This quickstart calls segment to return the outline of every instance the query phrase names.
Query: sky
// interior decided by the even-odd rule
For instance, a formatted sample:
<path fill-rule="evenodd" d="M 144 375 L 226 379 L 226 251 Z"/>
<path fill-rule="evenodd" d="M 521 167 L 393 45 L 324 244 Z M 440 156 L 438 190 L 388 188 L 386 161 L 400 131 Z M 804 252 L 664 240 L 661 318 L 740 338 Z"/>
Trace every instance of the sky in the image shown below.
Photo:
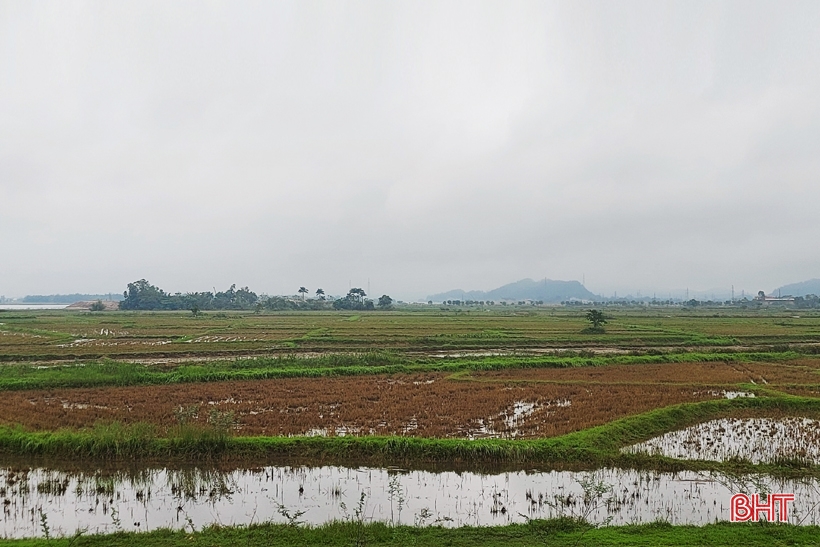
<path fill-rule="evenodd" d="M 525 277 L 584 281 L 590 290 L 602 295 L 697 290 L 767 290 L 820 275 L 820 1 L 770 1 L 429 2 L 73 1 L 45 2 L 0 0 L 0 295 L 122 292 L 128 282 L 144 278 L 168 291 L 224 290 L 233 283 L 267 294 L 295 294 L 300 285 L 342 295 L 352 286 L 408 300 L 455 288 L 487 290 Z"/>

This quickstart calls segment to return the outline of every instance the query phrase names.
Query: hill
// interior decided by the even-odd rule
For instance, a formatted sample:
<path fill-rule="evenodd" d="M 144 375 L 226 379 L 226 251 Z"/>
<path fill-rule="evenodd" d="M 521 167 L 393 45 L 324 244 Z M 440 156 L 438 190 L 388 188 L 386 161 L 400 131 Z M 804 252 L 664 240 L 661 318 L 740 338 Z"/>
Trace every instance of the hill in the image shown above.
<path fill-rule="evenodd" d="M 804 296 L 808 294 L 820 295 L 820 279 L 812 279 L 805 281 L 786 285 L 774 290 L 771 294 L 776 295 L 778 294 L 794 296 Z"/>
<path fill-rule="evenodd" d="M 505 285 L 489 291 L 465 291 L 457 289 L 427 296 L 427 300 L 438 302 L 449 300 L 491 300 L 495 301 L 506 300 L 540 300 L 546 302 L 558 302 L 571 299 L 593 300 L 599 297 L 589 291 L 578 281 L 565 281 L 544 279 L 537 281 L 528 278 Z"/>

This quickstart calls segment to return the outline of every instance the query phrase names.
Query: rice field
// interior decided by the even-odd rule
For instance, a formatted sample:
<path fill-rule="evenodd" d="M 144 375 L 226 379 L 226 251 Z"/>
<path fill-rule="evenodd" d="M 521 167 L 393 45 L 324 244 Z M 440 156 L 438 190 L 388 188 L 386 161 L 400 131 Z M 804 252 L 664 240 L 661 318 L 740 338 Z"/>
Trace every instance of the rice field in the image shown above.
<path fill-rule="evenodd" d="M 607 502 L 584 514 L 587 523 L 646 523 L 658 518 L 681 524 L 727 520 L 727 499 L 738 486 L 776 485 L 804 492 L 794 524 L 820 523 L 817 480 L 820 469 L 820 314 L 773 310 L 747 310 L 615 309 L 604 334 L 584 334 L 583 310 L 513 306 L 505 310 L 422 309 L 369 313 L 207 313 L 197 317 L 183 313 L 0 312 L 0 495 L 7 497 L 4 535 L 23 537 L 42 534 L 44 521 L 52 522 L 56 533 L 68 535 L 73 513 L 82 512 L 87 526 L 104 532 L 206 526 L 227 517 L 242 525 L 263 514 L 269 521 L 286 523 L 301 510 L 313 512 L 305 521 L 321 526 L 333 518 L 346 518 L 363 493 L 382 523 L 463 526 L 507 525 L 571 515 L 590 499 L 578 486 L 579 477 L 591 473 L 608 481 Z M 226 467 L 207 484 L 174 467 L 204 464 Z M 141 470 L 128 484 L 108 479 L 133 466 Z M 72 475 L 49 466 L 50 457 L 81 469 Z"/>
<path fill-rule="evenodd" d="M 820 385 L 820 359 L 812 356 L 820 338 L 820 314 L 797 315 L 787 310 L 712 312 L 671 309 L 630 309 L 613 312 L 605 335 L 585 335 L 582 310 L 528 307 L 486 311 L 445 310 L 434 307 L 403 312 L 347 313 L 206 313 L 197 317 L 184 313 L 109 312 L 99 313 L 56 311 L 0 313 L 0 360 L 7 363 L 0 372 L 0 389 L 8 390 L 0 401 L 0 423 L 34 431 L 90 429 L 101 423 L 150 424 L 166 432 L 182 424 L 207 426 L 216 420 L 240 436 L 396 436 L 474 439 L 535 439 L 556 437 L 672 405 L 739 397 L 770 397 L 786 393 L 814 397 Z"/>
<path fill-rule="evenodd" d="M 594 524 L 620 525 L 661 521 L 676 525 L 702 525 L 725 519 L 735 484 L 732 477 L 703 473 L 651 473 L 606 468 L 593 473 L 564 471 L 556 472 L 455 473 L 373 468 L 264 466 L 252 469 L 219 470 L 205 467 L 183 468 L 157 468 L 148 466 L 124 472 L 68 472 L 35 467 L 23 469 L 0 468 L 0 492 L 7 501 L 0 527 L 2 537 L 28 537 L 41 532 L 41 514 L 46 514 L 52 534 L 70 536 L 78 527 L 93 533 L 144 532 L 161 528 L 197 530 L 219 523 L 246 526 L 256 521 L 289 524 L 288 515 L 301 514 L 298 520 L 314 526 L 350 519 L 360 502 L 371 521 L 394 525 L 457 527 L 503 525 L 584 513 Z M 766 480 L 765 485 L 772 490 L 796 492 L 798 500 L 789 514 L 792 525 L 816 526 L 820 521 L 810 510 L 820 501 L 820 481 Z M 598 499 L 585 497 L 582 485 L 587 480 L 613 486 Z M 234 503 L 241 496 L 243 503 Z"/>
<path fill-rule="evenodd" d="M 377 312 L 358 314 L 338 312 L 268 313 L 230 312 L 210 312 L 196 317 L 182 312 L 115 312 L 89 313 L 69 311 L 0 311 L 0 358 L 6 362 L 64 360 L 107 357 L 121 359 L 202 358 L 212 356 L 266 355 L 309 352 L 347 352 L 375 349 L 432 354 L 439 352 L 531 352 L 572 348 L 606 352 L 651 348 L 754 348 L 786 344 L 812 347 L 820 344 L 820 315 L 810 311 L 797 316 L 788 310 L 722 311 L 662 309 L 614 310 L 605 335 L 589 335 L 581 333 L 586 324 L 582 310 L 548 307 L 530 307 L 484 310 L 441 309 L 433 306 L 402 312 Z"/>
<path fill-rule="evenodd" d="M 781 460 L 796 460 L 809 465 L 820 465 L 820 421 L 808 418 L 789 417 L 767 418 L 725 418 L 706 422 L 681 430 L 672 432 L 626 448 L 627 452 L 657 454 L 677 459 L 727 461 L 732 459 L 771 463 Z"/>
<path fill-rule="evenodd" d="M 7 392 L 0 401 L 0 423 L 19 424 L 34 430 L 49 430 L 55 428 L 88 429 L 98 422 L 149 423 L 168 429 L 180 423 L 182 412 L 190 423 L 206 424 L 216 415 L 232 417 L 232 430 L 242 435 L 395 435 L 448 438 L 530 438 L 551 437 L 606 423 L 615 419 L 675 404 L 720 398 L 724 395 L 717 389 L 693 389 L 687 386 L 661 385 L 515 384 L 455 381 L 442 374 L 405 375 L 316 378 L 289 378 L 249 382 L 216 382 L 173 385 L 89 388 Z"/>

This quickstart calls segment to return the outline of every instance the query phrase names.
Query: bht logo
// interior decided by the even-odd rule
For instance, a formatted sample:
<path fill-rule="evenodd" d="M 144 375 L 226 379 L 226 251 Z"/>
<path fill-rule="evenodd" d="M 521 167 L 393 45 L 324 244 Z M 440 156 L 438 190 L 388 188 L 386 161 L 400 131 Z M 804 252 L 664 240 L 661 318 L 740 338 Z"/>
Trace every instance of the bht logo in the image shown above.
<path fill-rule="evenodd" d="M 743 493 L 739 493 L 732 496 L 731 501 L 731 507 L 730 520 L 733 522 L 743 522 L 751 520 L 757 520 L 761 515 L 765 517 L 766 521 L 771 522 L 775 521 L 775 510 L 777 507 L 778 519 L 781 522 L 788 522 L 788 502 L 792 502 L 796 499 L 794 493 L 771 493 L 766 496 L 766 503 L 762 502 L 759 494 L 753 494 L 751 497 Z"/>

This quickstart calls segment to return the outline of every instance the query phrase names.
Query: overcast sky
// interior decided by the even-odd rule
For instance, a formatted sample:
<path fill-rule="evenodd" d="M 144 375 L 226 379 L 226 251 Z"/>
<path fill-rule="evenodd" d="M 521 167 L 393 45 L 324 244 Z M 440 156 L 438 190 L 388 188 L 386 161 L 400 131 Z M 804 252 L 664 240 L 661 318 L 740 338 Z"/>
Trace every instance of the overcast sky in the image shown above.
<path fill-rule="evenodd" d="M 35 2 L 0 0 L 0 295 L 122 291 L 129 282 L 143 277 L 169 291 L 223 290 L 233 283 L 271 294 L 293 294 L 300 285 L 337 294 L 370 282 L 371 294 L 413 298 L 453 288 L 488 289 L 523 278 L 582 279 L 597 294 L 723 288 L 767 289 L 820 275 L 820 1 L 801 2 L 608 2 L 339 2 Z"/>

